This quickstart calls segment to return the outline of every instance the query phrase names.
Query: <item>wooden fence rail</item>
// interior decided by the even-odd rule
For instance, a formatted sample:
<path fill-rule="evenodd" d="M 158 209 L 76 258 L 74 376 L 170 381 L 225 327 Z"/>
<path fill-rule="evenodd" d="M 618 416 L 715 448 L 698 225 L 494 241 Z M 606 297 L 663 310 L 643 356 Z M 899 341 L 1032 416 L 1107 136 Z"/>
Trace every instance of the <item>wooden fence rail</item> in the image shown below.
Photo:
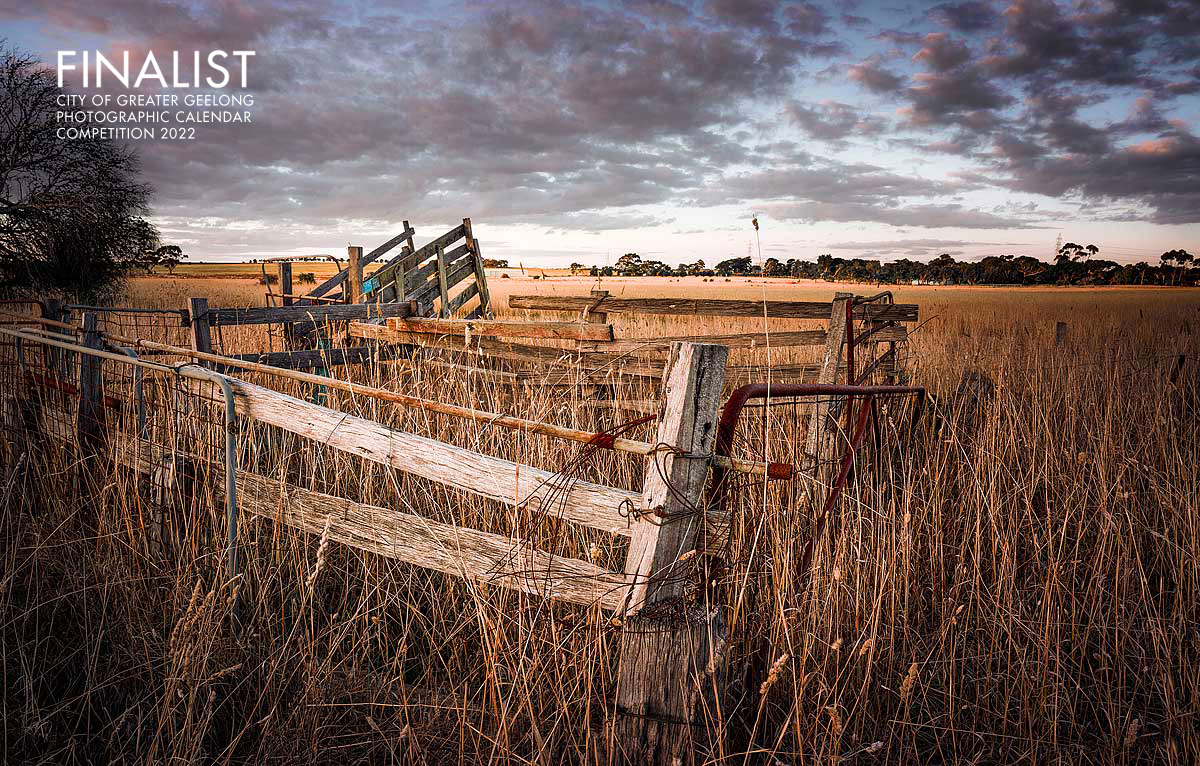
<path fill-rule="evenodd" d="M 404 224 L 405 230 L 389 240 L 382 245 L 361 258 L 360 266 L 365 267 L 403 242 L 410 241 L 412 236 L 415 232 L 406 220 Z M 315 297 L 325 296 L 332 289 L 344 283 L 347 278 L 347 271 L 343 270 L 316 287 L 310 292 L 310 296 Z"/>
<path fill-rule="evenodd" d="M 633 313 L 667 315 L 729 316 L 762 317 L 764 313 L 764 301 L 667 298 L 642 298 L 638 299 L 606 298 L 599 302 L 591 296 L 558 296 L 514 295 L 509 297 L 509 308 L 565 312 L 580 312 L 588 310 L 609 313 Z M 831 302 L 799 302 L 765 301 L 766 315 L 772 318 L 807 319 L 826 319 L 830 316 Z M 919 308 L 916 304 L 879 304 L 860 306 L 862 318 L 883 321 L 913 322 L 918 320 Z"/>
<path fill-rule="evenodd" d="M 436 440 L 392 429 L 370 420 L 314 404 L 240 380 L 231 379 L 238 414 L 311 439 L 316 442 L 448 486 L 510 505 L 522 507 L 605 531 L 629 535 L 628 519 L 620 512 L 625 506 L 639 507 L 640 495 L 634 492 L 576 480 L 566 482 L 552 472 L 475 452 Z M 552 501 L 547 496 L 560 495 Z"/>

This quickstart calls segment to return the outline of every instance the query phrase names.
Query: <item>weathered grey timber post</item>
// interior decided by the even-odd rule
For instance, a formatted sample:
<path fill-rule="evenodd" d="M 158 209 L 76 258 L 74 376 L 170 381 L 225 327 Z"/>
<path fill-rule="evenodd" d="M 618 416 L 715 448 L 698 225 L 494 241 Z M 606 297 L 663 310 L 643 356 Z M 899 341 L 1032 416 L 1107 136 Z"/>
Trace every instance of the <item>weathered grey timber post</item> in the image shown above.
<path fill-rule="evenodd" d="M 827 331 L 825 351 L 816 383 L 827 384 L 836 382 L 846 338 L 847 303 L 854 296 L 849 292 L 837 292 L 832 303 L 831 315 Z M 808 428 L 802 470 L 815 473 L 823 457 L 828 454 L 828 446 L 830 426 L 840 408 L 836 408 L 831 398 L 819 399 L 814 405 Z"/>
<path fill-rule="evenodd" d="M 479 299 L 479 307 L 472 313 L 472 317 L 477 313 L 479 318 L 490 318 L 494 316 L 489 293 L 484 265 L 479 243 L 473 236 L 472 226 L 470 218 L 464 218 L 463 223 L 466 242 L 472 254 Z"/>
<path fill-rule="evenodd" d="M 363 248 L 358 246 L 348 246 L 348 260 L 347 277 L 344 291 L 346 304 L 356 304 L 361 302 L 363 291 L 363 266 L 362 262 Z"/>
<path fill-rule="evenodd" d="M 436 275 L 438 283 L 440 305 L 438 316 L 445 318 L 449 316 L 449 301 L 447 271 L 447 264 L 444 249 L 440 244 L 436 248 L 436 264 L 437 268 Z"/>
<path fill-rule="evenodd" d="M 291 261 L 281 261 L 278 265 L 280 291 L 282 295 L 282 304 L 284 307 L 293 305 L 294 300 L 291 296 L 293 295 L 293 270 Z M 293 334 L 293 324 L 289 322 L 284 324 L 284 337 L 287 348 L 291 348 L 291 342 Z"/>
<path fill-rule="evenodd" d="M 78 392 L 79 402 L 77 417 L 78 444 L 85 458 L 91 458 L 98 455 L 104 443 L 103 423 L 104 419 L 102 384 L 102 358 L 86 353 L 80 353 Z M 102 348 L 102 340 L 97 325 L 97 315 L 88 311 L 81 316 L 81 345 L 85 348 L 98 350 Z"/>
<path fill-rule="evenodd" d="M 602 310 L 596 310 L 610 295 L 607 290 L 591 290 L 590 294 L 593 301 L 583 316 L 584 321 L 605 324 L 608 322 L 608 313 Z"/>
<path fill-rule="evenodd" d="M 409 255 L 410 254 L 416 251 L 414 239 L 412 235 L 413 229 L 408 220 L 404 220 L 403 223 L 404 231 L 409 232 L 406 241 Z"/>
<path fill-rule="evenodd" d="M 281 261 L 278 265 L 280 292 L 282 296 L 282 306 L 293 306 L 293 270 L 291 261 Z"/>
<path fill-rule="evenodd" d="M 163 457 L 151 470 L 149 478 L 150 490 L 150 523 L 147 532 L 149 553 L 154 557 L 168 560 L 173 551 L 182 551 L 185 543 L 187 530 L 191 526 L 188 522 L 194 504 L 196 468 L 191 460 L 181 455 L 171 454 Z"/>
<path fill-rule="evenodd" d="M 641 511 L 634 523 L 625 572 L 633 579 L 627 602 L 617 686 L 613 742 L 617 762 L 635 764 L 670 764 L 691 740 L 696 702 L 725 658 L 725 620 L 719 605 L 706 603 L 701 566 L 704 558 L 694 549 L 703 544 L 705 512 L 702 498 L 715 445 L 728 349 L 715 344 L 673 343 L 664 374 L 664 390 L 656 442 L 672 446 L 648 457 Z"/>

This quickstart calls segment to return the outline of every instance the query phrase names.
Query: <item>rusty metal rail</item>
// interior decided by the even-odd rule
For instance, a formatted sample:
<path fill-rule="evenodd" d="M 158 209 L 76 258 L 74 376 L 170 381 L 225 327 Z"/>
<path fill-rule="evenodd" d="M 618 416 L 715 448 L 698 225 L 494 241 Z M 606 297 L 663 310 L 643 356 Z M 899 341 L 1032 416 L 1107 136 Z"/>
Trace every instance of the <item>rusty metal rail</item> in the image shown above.
<path fill-rule="evenodd" d="M 732 452 L 734 440 L 744 407 L 752 398 L 765 400 L 811 396 L 845 396 L 848 400 L 863 399 L 857 419 L 840 460 L 840 468 L 823 503 L 803 558 L 800 571 L 807 571 L 816 542 L 820 537 L 830 513 L 847 485 L 856 454 L 864 436 L 875 423 L 873 416 L 876 398 L 883 396 L 905 395 L 917 396 L 918 408 L 914 417 L 920 417 L 926 392 L 923 387 L 886 385 L 868 386 L 841 384 L 788 384 L 757 383 L 743 386 L 735 390 L 722 408 L 715 450 L 718 455 L 729 458 Z M 716 507 L 723 507 L 726 501 L 728 471 L 721 466 L 714 464 L 712 490 Z M 846 408 L 848 422 L 850 417 L 849 404 Z"/>

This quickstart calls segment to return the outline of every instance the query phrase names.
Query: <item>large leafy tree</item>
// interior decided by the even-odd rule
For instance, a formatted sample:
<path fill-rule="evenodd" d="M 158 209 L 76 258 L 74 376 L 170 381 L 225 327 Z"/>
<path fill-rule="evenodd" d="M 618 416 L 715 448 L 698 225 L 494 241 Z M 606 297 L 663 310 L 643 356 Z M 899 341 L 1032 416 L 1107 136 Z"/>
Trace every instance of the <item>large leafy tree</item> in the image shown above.
<path fill-rule="evenodd" d="M 36 59 L 11 48 L 0 48 L 0 287 L 6 291 L 59 292 L 86 301 L 109 299 L 119 290 L 123 276 L 161 246 L 156 228 L 144 219 L 151 189 L 140 180 L 136 153 L 105 138 L 64 139 L 57 136 L 58 87 L 54 73 Z"/>

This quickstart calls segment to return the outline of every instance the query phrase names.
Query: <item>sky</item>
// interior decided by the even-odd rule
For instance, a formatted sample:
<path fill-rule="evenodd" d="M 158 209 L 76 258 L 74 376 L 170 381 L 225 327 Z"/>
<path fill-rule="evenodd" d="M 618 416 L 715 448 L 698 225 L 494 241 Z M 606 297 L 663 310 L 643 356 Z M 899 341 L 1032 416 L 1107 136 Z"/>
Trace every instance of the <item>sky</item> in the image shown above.
<path fill-rule="evenodd" d="M 469 216 L 485 255 L 527 265 L 607 264 L 629 250 L 673 264 L 741 256 L 814 259 L 823 252 L 843 257 L 930 259 L 943 251 L 965 260 L 1004 253 L 1052 258 L 1056 238 L 1099 246 L 1101 259 L 1156 261 L 1164 250 L 1200 250 L 1200 5 L 1192 0 L 770 3 L 759 0 L 372 4 L 339 0 L 186 2 L 179 0 L 0 0 L 0 38 L 53 64 L 59 50 L 99 50 L 115 60 L 128 49 L 137 63 L 147 50 L 168 61 L 172 51 L 253 50 L 245 92 L 255 97 L 251 124 L 203 126 L 195 141 L 136 141 L 145 176 L 155 189 L 152 214 L 166 241 L 181 244 L 192 260 L 226 260 L 336 252 L 381 244 L 411 220 L 420 245 Z"/>

